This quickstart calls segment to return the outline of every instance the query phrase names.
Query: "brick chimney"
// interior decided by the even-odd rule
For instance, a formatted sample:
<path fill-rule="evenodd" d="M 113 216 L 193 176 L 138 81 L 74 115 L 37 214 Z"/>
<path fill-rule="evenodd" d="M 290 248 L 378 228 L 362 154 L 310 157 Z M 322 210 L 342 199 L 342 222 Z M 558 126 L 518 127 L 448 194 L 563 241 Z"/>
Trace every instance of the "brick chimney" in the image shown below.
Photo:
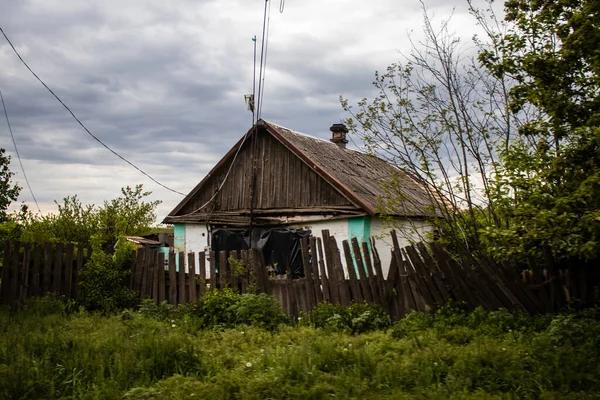
<path fill-rule="evenodd" d="M 348 132 L 347 128 L 344 124 L 338 123 L 339 124 L 334 124 L 329 128 L 332 133 L 332 137 L 330 140 L 331 142 L 336 144 L 342 148 L 346 148 L 346 144 L 348 143 L 346 136 Z"/>

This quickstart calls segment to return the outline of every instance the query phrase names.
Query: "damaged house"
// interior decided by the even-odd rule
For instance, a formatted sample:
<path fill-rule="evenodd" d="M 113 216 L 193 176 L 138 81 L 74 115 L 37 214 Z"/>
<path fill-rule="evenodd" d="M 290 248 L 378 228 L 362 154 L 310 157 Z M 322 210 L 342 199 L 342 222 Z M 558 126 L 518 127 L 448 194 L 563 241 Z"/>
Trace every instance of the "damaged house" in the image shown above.
<path fill-rule="evenodd" d="M 360 241 L 375 237 L 385 274 L 391 259 L 391 243 L 386 237 L 390 221 L 400 232 L 400 238 L 407 244 L 411 239 L 420 240 L 422 234 L 432 229 L 426 218 L 432 205 L 424 188 L 395 166 L 379 158 L 346 148 L 348 131 L 342 123 L 331 126 L 332 137 L 329 141 L 302 134 L 261 119 L 256 126 L 246 133 L 195 188 L 173 209 L 163 222 L 174 225 L 174 246 L 176 252 L 199 252 L 209 250 L 241 250 L 250 246 L 262 248 L 267 264 L 274 265 L 278 273 L 284 273 L 289 267 L 296 275 L 301 274 L 299 246 L 299 238 L 312 235 L 320 238 L 322 230 L 327 229 L 339 241 L 356 237 Z M 387 212 L 385 219 L 380 216 L 378 205 L 389 197 L 384 185 L 394 179 L 399 181 L 403 193 L 403 200 L 400 209 Z"/>

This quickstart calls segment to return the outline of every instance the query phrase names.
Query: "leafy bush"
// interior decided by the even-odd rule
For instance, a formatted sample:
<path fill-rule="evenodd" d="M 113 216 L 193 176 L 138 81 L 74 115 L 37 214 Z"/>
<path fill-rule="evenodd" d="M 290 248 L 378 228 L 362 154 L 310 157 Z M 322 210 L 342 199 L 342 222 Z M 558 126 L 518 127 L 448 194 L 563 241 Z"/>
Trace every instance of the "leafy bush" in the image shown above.
<path fill-rule="evenodd" d="M 321 303 L 310 313 L 309 318 L 315 327 L 337 332 L 348 332 L 355 334 L 384 329 L 391 325 L 391 319 L 385 312 L 381 306 L 375 304 L 361 303 L 354 303 L 348 307 L 344 307 L 340 305 L 327 303 Z"/>
<path fill-rule="evenodd" d="M 78 296 L 79 303 L 90 311 L 98 311 L 109 313 L 128 308 L 134 307 L 138 301 L 136 294 L 127 285 L 129 274 L 131 273 L 130 266 L 133 259 L 133 244 L 122 239 L 118 242 L 113 255 L 105 253 L 102 249 L 102 240 L 94 236 L 92 242 L 93 252 L 81 274 L 80 289 Z"/>
<path fill-rule="evenodd" d="M 240 295 L 229 288 L 225 288 L 220 290 L 216 289 L 209 290 L 201 300 L 194 306 L 190 307 L 185 313 L 192 314 L 199 319 L 199 324 L 201 328 L 217 329 L 232 328 L 238 325 L 250 325 L 269 330 L 275 329 L 280 324 L 287 321 L 279 303 L 272 296 L 265 294 L 260 294 L 248 293 Z"/>
<path fill-rule="evenodd" d="M 273 330 L 281 323 L 285 322 L 286 319 L 284 315 L 280 304 L 274 297 L 263 293 L 259 294 L 248 294 L 241 295 L 239 300 L 235 307 L 235 320 L 236 324 L 243 324 L 255 326 L 269 330 Z"/>

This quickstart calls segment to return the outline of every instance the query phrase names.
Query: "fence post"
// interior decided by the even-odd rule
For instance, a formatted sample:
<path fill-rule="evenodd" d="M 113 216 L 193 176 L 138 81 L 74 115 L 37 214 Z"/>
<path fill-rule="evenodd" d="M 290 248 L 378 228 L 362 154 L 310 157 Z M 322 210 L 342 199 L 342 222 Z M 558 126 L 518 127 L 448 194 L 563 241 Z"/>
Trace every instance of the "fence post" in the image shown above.
<path fill-rule="evenodd" d="M 178 305 L 177 304 L 177 279 L 176 262 L 175 258 L 177 255 L 172 248 L 169 251 L 169 303 L 174 306 Z"/>
<path fill-rule="evenodd" d="M 0 283 L 0 291 L 2 303 L 8 303 L 11 297 L 10 294 L 10 280 L 11 254 L 11 241 L 6 241 L 4 245 L 3 263 L 2 270 L 2 280 Z"/>
<path fill-rule="evenodd" d="M 196 278 L 195 257 L 195 253 L 191 251 L 188 255 L 188 264 L 189 286 L 189 301 L 194 303 L 197 299 L 196 288 Z"/>

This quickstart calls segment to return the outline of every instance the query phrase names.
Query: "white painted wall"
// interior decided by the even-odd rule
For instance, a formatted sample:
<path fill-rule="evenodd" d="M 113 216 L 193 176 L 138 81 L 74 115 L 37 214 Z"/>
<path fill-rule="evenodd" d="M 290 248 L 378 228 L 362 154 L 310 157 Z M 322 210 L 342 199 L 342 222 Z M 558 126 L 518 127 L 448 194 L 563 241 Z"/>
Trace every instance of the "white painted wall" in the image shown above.
<path fill-rule="evenodd" d="M 342 247 L 342 241 L 348 239 L 348 219 L 338 219 L 334 220 L 311 222 L 291 225 L 290 228 L 311 230 L 314 237 L 322 238 L 322 231 L 328 228 L 330 236 L 335 237 L 340 251 L 343 252 Z M 342 265 L 345 271 L 346 269 L 346 264 L 345 259 L 342 255 Z"/>
<path fill-rule="evenodd" d="M 371 221 L 371 237 L 375 237 L 376 245 L 381 261 L 383 274 L 387 277 L 391 261 L 392 239 L 391 241 L 390 230 L 395 229 L 398 237 L 400 248 L 405 247 L 412 243 L 422 241 L 427 238 L 427 233 L 432 231 L 433 227 L 430 223 L 422 220 L 410 220 L 398 218 L 392 221 L 382 220 L 374 216 Z"/>
<path fill-rule="evenodd" d="M 197 258 L 199 252 L 205 251 L 205 247 L 208 246 L 208 232 L 205 224 L 185 224 L 184 245 L 184 250 L 186 254 L 193 252 L 195 253 Z M 188 271 L 187 260 L 186 256 L 185 263 L 185 268 L 186 272 Z M 196 260 L 196 266 L 198 263 Z"/>

